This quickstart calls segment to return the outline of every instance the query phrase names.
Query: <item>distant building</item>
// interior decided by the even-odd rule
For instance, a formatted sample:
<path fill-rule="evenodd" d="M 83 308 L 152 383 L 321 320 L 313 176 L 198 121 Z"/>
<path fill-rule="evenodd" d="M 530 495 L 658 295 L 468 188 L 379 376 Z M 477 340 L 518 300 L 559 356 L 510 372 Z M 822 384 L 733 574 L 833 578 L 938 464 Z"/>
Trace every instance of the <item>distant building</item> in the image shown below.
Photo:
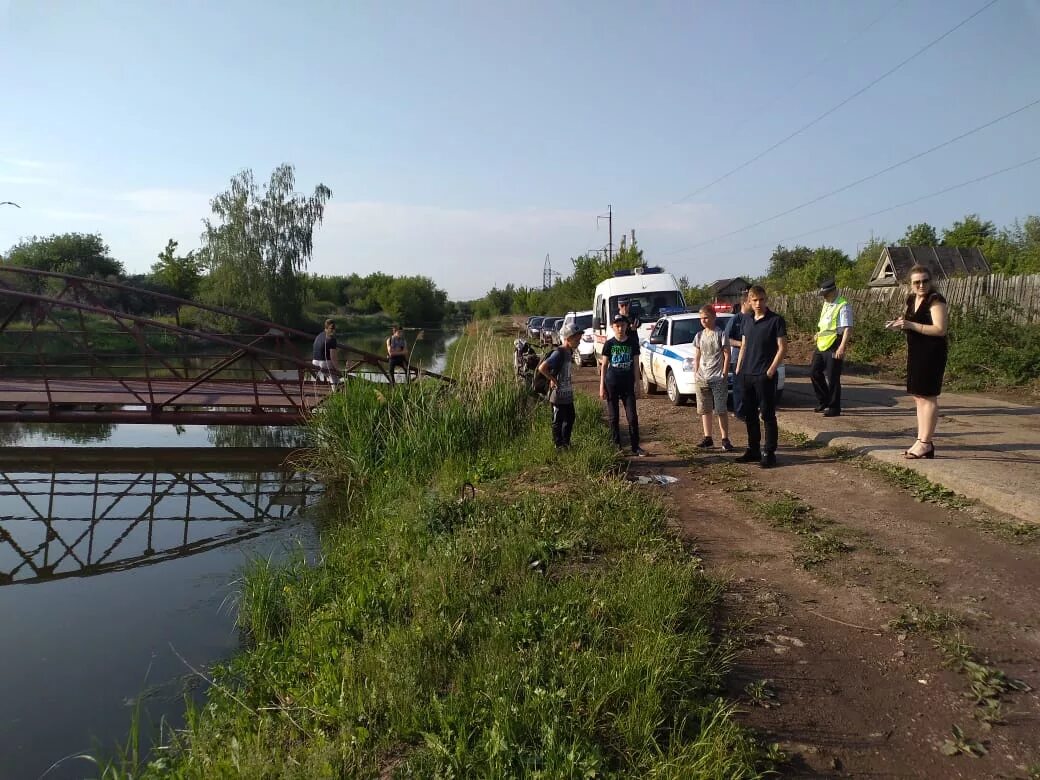
<path fill-rule="evenodd" d="M 991 269 L 980 249 L 975 247 L 929 246 L 904 247 L 891 246 L 884 248 L 868 283 L 870 287 L 896 286 L 907 283 L 910 270 L 916 264 L 928 268 L 933 278 L 939 280 L 953 277 L 991 274 Z"/>
<path fill-rule="evenodd" d="M 714 302 L 739 303 L 751 285 L 746 279 L 739 278 L 717 280 L 711 283 L 708 287 Z"/>

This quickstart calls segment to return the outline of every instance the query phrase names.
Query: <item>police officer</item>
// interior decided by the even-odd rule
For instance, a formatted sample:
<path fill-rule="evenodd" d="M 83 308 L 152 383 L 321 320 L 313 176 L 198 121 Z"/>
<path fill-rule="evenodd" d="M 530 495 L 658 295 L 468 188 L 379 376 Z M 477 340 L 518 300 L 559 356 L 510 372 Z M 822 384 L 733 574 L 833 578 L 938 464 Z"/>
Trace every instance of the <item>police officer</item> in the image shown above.
<path fill-rule="evenodd" d="M 833 279 L 826 279 L 821 282 L 818 292 L 824 299 L 815 339 L 816 343 L 811 365 L 811 381 L 817 401 L 816 412 L 822 412 L 824 417 L 835 417 L 841 415 L 841 376 L 852 328 L 852 313 L 850 303 L 839 294 Z"/>

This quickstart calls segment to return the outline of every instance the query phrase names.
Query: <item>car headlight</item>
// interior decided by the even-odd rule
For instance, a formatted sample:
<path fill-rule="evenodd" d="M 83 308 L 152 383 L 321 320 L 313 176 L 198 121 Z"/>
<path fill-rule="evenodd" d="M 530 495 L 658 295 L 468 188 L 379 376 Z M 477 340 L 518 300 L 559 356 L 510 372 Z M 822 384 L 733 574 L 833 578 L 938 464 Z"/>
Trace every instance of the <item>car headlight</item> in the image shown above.
<path fill-rule="evenodd" d="M 695 363 L 693 358 L 687 358 L 683 360 L 682 369 L 685 372 L 691 372 L 695 370 Z"/>

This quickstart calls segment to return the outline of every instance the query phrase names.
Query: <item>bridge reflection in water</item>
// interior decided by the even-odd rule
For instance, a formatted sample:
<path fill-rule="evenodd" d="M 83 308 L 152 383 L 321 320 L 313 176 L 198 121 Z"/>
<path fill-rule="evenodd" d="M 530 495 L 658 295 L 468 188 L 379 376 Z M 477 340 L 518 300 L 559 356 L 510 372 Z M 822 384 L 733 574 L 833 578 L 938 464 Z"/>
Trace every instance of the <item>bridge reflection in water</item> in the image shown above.
<path fill-rule="evenodd" d="M 316 502 L 322 489 L 304 473 L 285 461 L 287 451 L 249 448 L 58 448 L 7 448 L 0 452 L 0 586 L 125 571 L 234 544 L 283 526 Z"/>

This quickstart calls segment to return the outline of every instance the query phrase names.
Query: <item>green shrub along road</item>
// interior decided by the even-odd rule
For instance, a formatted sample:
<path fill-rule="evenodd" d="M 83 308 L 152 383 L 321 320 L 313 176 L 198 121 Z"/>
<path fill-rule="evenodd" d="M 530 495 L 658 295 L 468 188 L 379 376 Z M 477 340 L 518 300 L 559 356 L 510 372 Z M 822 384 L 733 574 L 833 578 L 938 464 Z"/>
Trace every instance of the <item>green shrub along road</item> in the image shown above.
<path fill-rule="evenodd" d="M 662 504 L 621 478 L 622 463 L 610 444 L 596 403 L 580 396 L 574 449 L 558 455 L 551 444 L 547 405 L 534 402 L 509 377 L 507 341 L 469 333 L 453 350 L 455 387 L 429 381 L 391 388 L 359 382 L 331 401 L 314 422 L 311 464 L 329 484 L 320 558 L 314 563 L 254 561 L 242 580 L 239 620 L 249 646 L 214 672 L 206 706 L 189 712 L 187 729 L 170 740 L 169 748 L 138 759 L 132 745 L 105 769 L 107 777 L 373 777 L 573 778 L 618 777 L 733 778 L 758 776 L 769 769 L 764 752 L 734 721 L 718 690 L 730 656 L 712 633 L 721 586 L 708 578 L 665 526 Z"/>

